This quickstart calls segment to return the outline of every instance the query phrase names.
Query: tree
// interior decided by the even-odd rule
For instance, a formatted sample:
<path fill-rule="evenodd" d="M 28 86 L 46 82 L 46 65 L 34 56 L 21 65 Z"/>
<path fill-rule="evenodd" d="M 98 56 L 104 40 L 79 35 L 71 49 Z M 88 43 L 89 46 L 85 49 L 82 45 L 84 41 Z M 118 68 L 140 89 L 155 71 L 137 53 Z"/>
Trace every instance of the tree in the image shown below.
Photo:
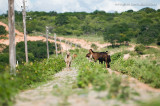
<path fill-rule="evenodd" d="M 57 16 L 55 20 L 55 24 L 58 26 L 62 26 L 63 25 L 68 24 L 68 17 L 66 15 L 62 14 L 61 14 Z"/>
<path fill-rule="evenodd" d="M 6 31 L 4 26 L 0 25 L 0 35 L 6 35 L 7 33 L 7 31 Z"/>
<path fill-rule="evenodd" d="M 147 13 L 151 13 L 156 12 L 156 10 L 148 7 L 142 9 L 138 11 L 140 12 L 143 11 Z"/>

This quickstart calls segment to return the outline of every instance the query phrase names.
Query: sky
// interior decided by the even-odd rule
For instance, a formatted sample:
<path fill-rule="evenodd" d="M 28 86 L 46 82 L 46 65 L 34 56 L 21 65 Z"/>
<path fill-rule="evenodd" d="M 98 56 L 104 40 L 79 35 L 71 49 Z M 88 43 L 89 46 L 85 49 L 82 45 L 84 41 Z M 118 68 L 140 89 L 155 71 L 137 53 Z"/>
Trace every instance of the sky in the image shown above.
<path fill-rule="evenodd" d="M 55 11 L 59 13 L 68 12 L 79 12 L 83 11 L 88 12 L 92 12 L 96 10 L 102 10 L 108 12 L 116 12 L 114 11 L 121 12 L 126 11 L 131 9 L 135 11 L 137 11 L 145 7 L 150 7 L 156 9 L 160 9 L 160 0 L 24 0 L 26 1 L 27 11 L 44 11 L 48 12 L 51 11 Z M 6 13 L 6 12 L 8 8 L 8 0 L 0 0 L 0 14 Z M 23 0 L 15 0 L 15 10 L 21 11 L 22 1 Z"/>

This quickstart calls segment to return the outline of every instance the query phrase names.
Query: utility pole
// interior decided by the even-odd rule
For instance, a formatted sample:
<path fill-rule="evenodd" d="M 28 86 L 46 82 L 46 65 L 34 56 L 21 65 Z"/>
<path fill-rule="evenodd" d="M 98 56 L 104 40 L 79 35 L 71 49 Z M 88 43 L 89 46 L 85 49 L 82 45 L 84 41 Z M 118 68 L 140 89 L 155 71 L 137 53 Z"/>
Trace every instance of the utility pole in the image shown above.
<path fill-rule="evenodd" d="M 56 56 L 58 56 L 57 52 L 57 48 L 56 39 L 56 33 L 54 33 L 54 37 L 55 43 L 56 52 Z"/>
<path fill-rule="evenodd" d="M 26 28 L 26 11 L 25 0 L 23 0 L 23 6 L 22 10 L 23 14 L 23 23 L 24 31 L 24 35 L 25 49 L 25 53 L 26 59 L 26 63 L 28 63 L 28 52 L 27 41 Z"/>
<path fill-rule="evenodd" d="M 46 40 L 47 52 L 47 58 L 49 58 L 49 52 L 48 39 L 48 27 L 46 25 Z"/>
<path fill-rule="evenodd" d="M 9 57 L 10 71 L 11 76 L 12 75 L 16 75 L 16 53 L 15 38 L 15 18 L 14 14 L 15 16 L 14 11 L 14 0 L 8 0 L 8 20 L 9 24 L 8 22 L 9 26 Z"/>

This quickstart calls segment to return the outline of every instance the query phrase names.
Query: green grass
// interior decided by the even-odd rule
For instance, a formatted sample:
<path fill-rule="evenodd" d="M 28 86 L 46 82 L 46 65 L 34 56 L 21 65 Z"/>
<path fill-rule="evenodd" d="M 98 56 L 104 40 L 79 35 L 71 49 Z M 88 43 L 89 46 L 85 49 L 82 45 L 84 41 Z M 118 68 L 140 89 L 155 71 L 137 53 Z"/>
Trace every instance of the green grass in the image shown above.
<path fill-rule="evenodd" d="M 108 51 L 109 55 L 111 53 L 115 53 L 119 52 L 124 51 L 128 53 L 128 51 L 126 49 L 132 46 L 128 46 L 122 45 L 121 46 L 113 48 L 111 46 L 100 49 L 99 51 Z"/>
<path fill-rule="evenodd" d="M 160 103 L 159 98 L 155 98 L 154 99 L 147 101 L 143 101 L 142 104 L 141 102 L 139 106 L 160 106 Z"/>
<path fill-rule="evenodd" d="M 102 44 L 107 42 L 106 41 L 105 42 L 102 35 L 83 35 L 79 36 L 71 35 L 63 36 L 65 35 L 58 35 L 59 37 L 72 38 L 83 39 L 89 42 L 98 42 Z"/>

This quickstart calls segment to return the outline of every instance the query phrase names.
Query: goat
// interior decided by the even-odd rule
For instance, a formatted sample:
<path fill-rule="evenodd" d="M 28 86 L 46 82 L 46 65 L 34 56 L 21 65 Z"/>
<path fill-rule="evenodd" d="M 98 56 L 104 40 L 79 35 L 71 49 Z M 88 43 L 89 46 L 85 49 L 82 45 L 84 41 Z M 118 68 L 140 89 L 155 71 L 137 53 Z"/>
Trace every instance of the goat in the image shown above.
<path fill-rule="evenodd" d="M 67 70 L 69 70 L 71 66 L 72 57 L 71 57 L 69 52 L 67 52 L 67 54 L 65 58 L 65 61 Z"/>
<path fill-rule="evenodd" d="M 91 53 L 87 53 L 89 54 L 86 54 L 86 56 L 90 63 L 92 61 L 92 57 Z"/>
<path fill-rule="evenodd" d="M 77 54 L 74 54 L 73 57 L 74 60 L 77 56 Z"/>
<path fill-rule="evenodd" d="M 103 63 L 103 61 L 106 62 L 106 68 L 109 68 L 110 67 L 109 63 L 111 62 L 110 55 L 108 55 L 108 51 L 104 52 L 95 52 L 91 49 L 90 48 L 88 55 L 85 56 L 93 55 L 92 56 L 92 57 L 96 63 L 97 60 L 99 60 L 100 63 Z"/>

